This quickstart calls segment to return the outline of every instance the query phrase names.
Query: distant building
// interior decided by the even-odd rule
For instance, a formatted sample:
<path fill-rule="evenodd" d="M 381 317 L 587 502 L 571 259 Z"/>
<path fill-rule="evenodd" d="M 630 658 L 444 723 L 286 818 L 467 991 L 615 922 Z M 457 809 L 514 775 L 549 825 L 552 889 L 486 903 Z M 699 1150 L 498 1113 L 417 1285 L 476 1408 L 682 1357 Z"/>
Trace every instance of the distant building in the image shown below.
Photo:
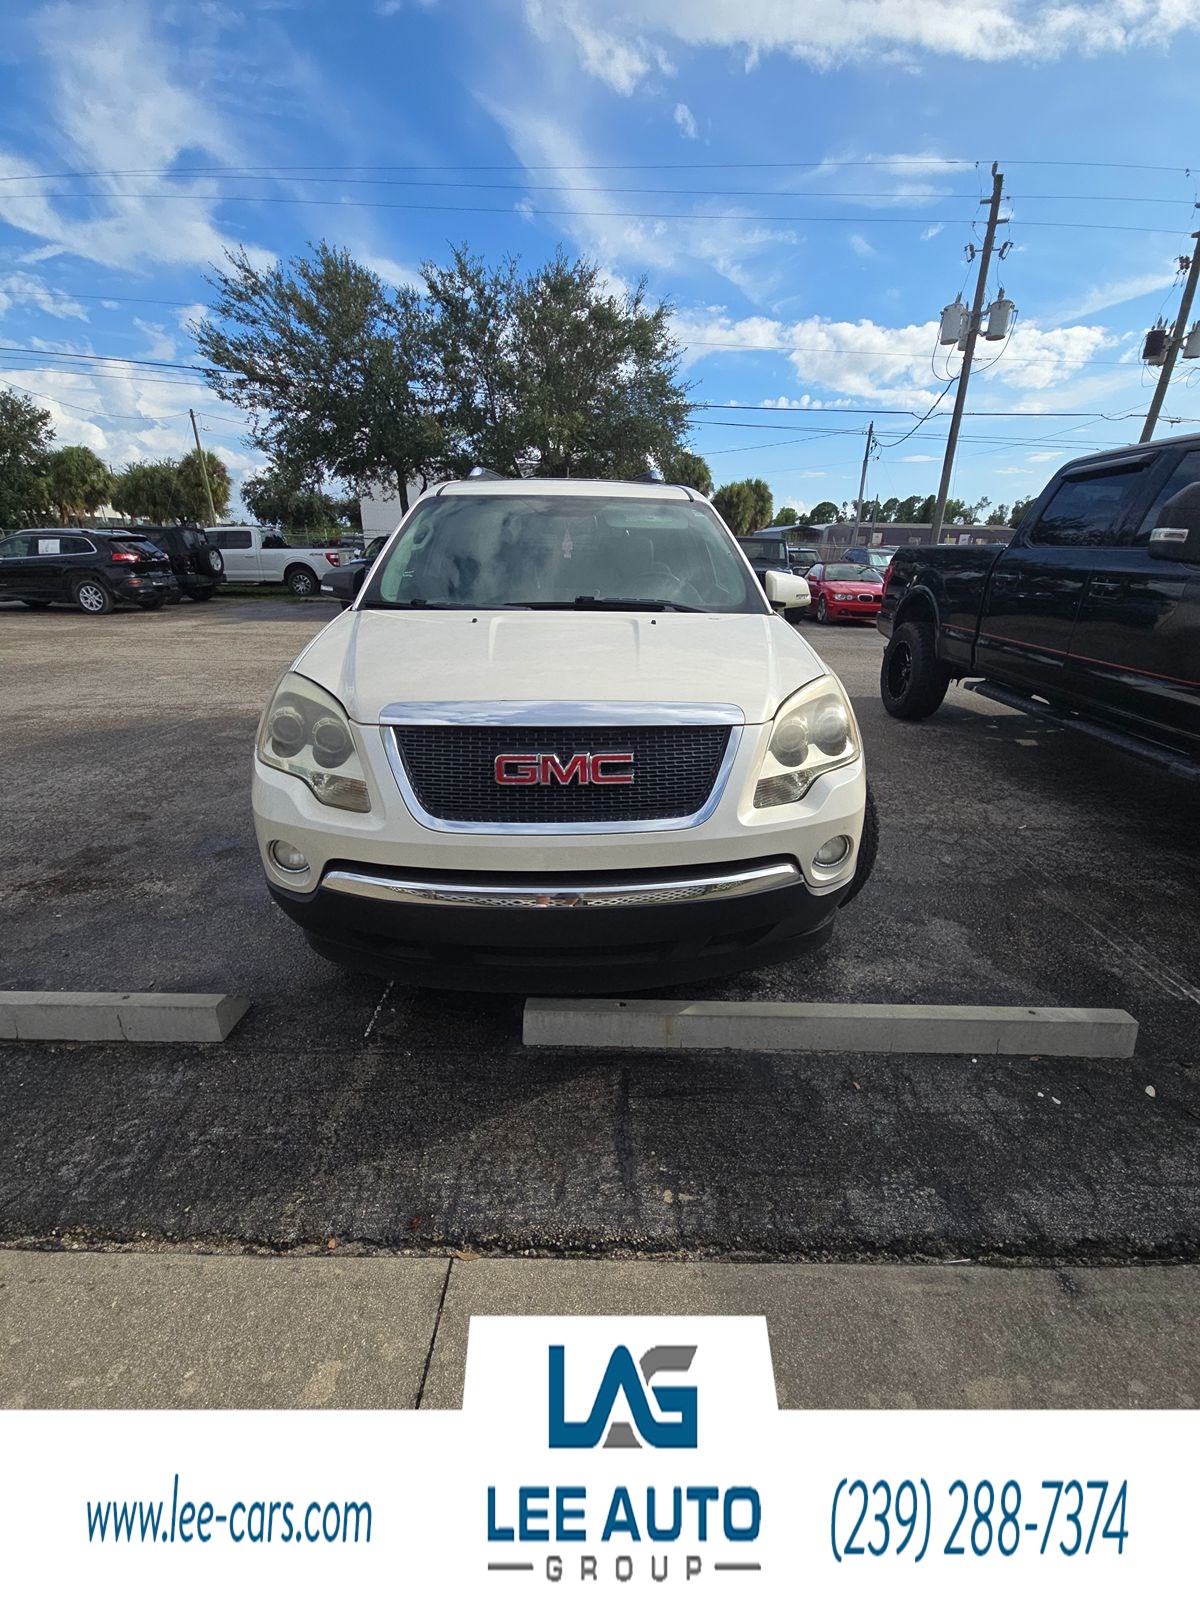
<path fill-rule="evenodd" d="M 932 528 L 930 524 L 884 523 L 873 524 L 865 520 L 856 534 L 854 522 L 839 522 L 814 525 L 807 531 L 810 537 L 831 548 L 840 549 L 859 544 L 870 546 L 891 546 L 928 544 L 932 542 Z M 1007 543 L 1013 530 L 1006 526 L 945 524 L 942 528 L 939 542 L 945 544 L 972 544 Z"/>

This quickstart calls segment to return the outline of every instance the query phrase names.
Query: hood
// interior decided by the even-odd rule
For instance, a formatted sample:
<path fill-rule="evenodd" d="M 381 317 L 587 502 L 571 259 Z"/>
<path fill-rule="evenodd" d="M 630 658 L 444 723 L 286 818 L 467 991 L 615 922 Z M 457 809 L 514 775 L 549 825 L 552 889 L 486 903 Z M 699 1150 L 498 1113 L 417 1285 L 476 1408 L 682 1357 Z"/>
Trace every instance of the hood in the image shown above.
<path fill-rule="evenodd" d="M 883 588 L 882 578 L 878 581 L 862 580 L 842 580 L 826 578 L 820 581 L 826 588 L 873 595 L 881 593 Z"/>
<path fill-rule="evenodd" d="M 747 724 L 769 721 L 782 701 L 828 668 L 788 624 L 774 615 L 638 614 L 515 611 L 511 612 L 349 610 L 332 622 L 296 660 L 295 669 L 333 693 L 356 722 L 376 724 L 384 707 L 400 702 L 461 701 L 596 701 L 718 703 L 738 705 Z"/>

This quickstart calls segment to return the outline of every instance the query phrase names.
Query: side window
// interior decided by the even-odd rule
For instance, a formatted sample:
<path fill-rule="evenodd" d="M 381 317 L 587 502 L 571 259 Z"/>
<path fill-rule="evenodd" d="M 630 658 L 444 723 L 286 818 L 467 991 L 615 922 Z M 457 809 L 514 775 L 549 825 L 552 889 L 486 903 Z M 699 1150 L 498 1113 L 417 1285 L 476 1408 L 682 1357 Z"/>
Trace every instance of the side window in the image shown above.
<path fill-rule="evenodd" d="M 1158 494 L 1135 534 L 1133 543 L 1143 545 L 1148 544 L 1150 532 L 1160 523 L 1160 514 L 1165 503 L 1181 490 L 1200 480 L 1200 450 L 1193 450 L 1183 456 Z"/>
<path fill-rule="evenodd" d="M 90 540 L 81 536 L 70 536 L 61 538 L 61 553 L 68 555 L 90 554 L 94 552 L 95 547 Z"/>
<path fill-rule="evenodd" d="M 823 578 L 824 572 L 824 565 L 816 562 L 807 575 L 809 579 L 819 581 Z"/>
<path fill-rule="evenodd" d="M 248 530 L 234 530 L 226 532 L 221 532 L 217 537 L 218 547 L 223 550 L 241 550 L 250 549 L 252 545 L 252 536 Z"/>
<path fill-rule="evenodd" d="M 10 559 L 24 557 L 29 555 L 32 542 L 30 536 L 15 536 L 0 541 L 0 559 Z"/>
<path fill-rule="evenodd" d="M 1064 479 L 1031 529 L 1030 544 L 1041 546 L 1101 547 L 1118 544 L 1122 514 L 1131 494 L 1144 480 L 1146 465 L 1139 465 L 1131 469 L 1080 474 Z"/>

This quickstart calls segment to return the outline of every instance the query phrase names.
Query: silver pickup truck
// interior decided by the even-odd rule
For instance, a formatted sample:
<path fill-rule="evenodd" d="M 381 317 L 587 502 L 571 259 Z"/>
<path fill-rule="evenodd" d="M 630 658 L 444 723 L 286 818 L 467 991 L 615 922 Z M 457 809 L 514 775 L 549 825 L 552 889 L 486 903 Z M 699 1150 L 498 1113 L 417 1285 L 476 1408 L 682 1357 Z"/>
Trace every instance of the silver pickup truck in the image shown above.
<path fill-rule="evenodd" d="M 323 579 L 339 566 L 346 552 L 335 546 L 313 547 L 290 545 L 283 535 L 274 530 L 251 525 L 215 525 L 205 529 L 206 537 L 222 551 L 226 581 L 236 584 L 285 584 L 299 598 L 318 594 Z"/>

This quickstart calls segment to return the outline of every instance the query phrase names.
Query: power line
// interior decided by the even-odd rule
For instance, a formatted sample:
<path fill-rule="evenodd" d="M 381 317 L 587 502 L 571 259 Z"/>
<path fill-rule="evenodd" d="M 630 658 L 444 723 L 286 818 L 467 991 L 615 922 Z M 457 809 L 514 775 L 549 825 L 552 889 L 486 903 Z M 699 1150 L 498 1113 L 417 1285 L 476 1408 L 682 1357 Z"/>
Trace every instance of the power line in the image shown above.
<path fill-rule="evenodd" d="M 602 195 L 611 194 L 694 197 L 820 198 L 871 201 L 881 200 L 900 205 L 953 199 L 976 200 L 978 195 L 970 191 L 943 190 L 907 195 L 896 190 L 757 188 L 685 188 L 677 186 L 633 187 L 618 184 L 584 185 L 569 183 L 517 183 L 455 178 L 350 177 L 343 173 L 318 173 L 274 175 L 269 169 L 244 168 L 240 169 L 189 169 L 196 175 L 236 181 L 256 177 L 280 183 L 343 184 L 347 186 L 485 190 L 523 193 L 540 192 Z M 1177 196 L 1029 193 L 1010 196 L 1026 202 L 1060 202 L 1182 205 L 1195 206 L 1193 198 Z M 179 172 L 149 170 L 116 174 L 78 174 L 82 177 L 178 177 Z M 3 182 L 51 181 L 73 174 L 39 175 L 0 177 Z M 111 191 L 97 191 L 69 197 L 105 198 Z M 19 191 L 21 197 L 62 199 L 62 195 L 38 196 Z M 218 197 L 175 195 L 179 198 L 213 199 Z"/>
<path fill-rule="evenodd" d="M 21 194 L 19 198 L 60 201 L 124 199 L 213 204 L 276 204 L 460 214 L 513 215 L 513 206 L 447 205 L 422 202 L 299 197 L 283 195 L 204 195 L 163 192 L 102 191 L 81 193 L 46 192 Z M 973 226 L 974 218 L 869 215 L 865 216 L 755 213 L 619 211 L 537 207 L 525 208 L 524 216 L 647 221 L 677 220 L 700 223 L 726 221 L 752 225 L 757 223 L 824 224 L 941 226 Z M 1023 228 L 1052 228 L 1177 236 L 1179 228 L 1083 221 L 1022 219 Z"/>
<path fill-rule="evenodd" d="M 79 178 L 168 177 L 291 174 L 408 173 L 558 171 L 564 172 L 633 171 L 725 171 L 822 169 L 827 170 L 920 168 L 930 172 L 948 168 L 978 168 L 981 162 L 976 157 L 895 158 L 881 157 L 856 160 L 829 160 L 821 157 L 808 160 L 736 162 L 675 162 L 535 163 L 331 164 L 307 163 L 258 166 L 222 164 L 182 167 L 129 169 L 70 169 L 52 172 L 0 174 L 0 182 L 45 181 Z M 1160 172 L 1188 177 L 1200 163 L 1156 164 L 1072 160 L 1068 158 L 1005 159 L 1006 166 L 1057 167 L 1092 170 Z"/>
<path fill-rule="evenodd" d="M 41 348 L 0 345 L 0 353 L 31 354 L 41 356 L 50 356 L 61 360 L 112 363 L 187 371 L 203 374 L 209 369 L 193 364 L 174 362 L 149 358 L 125 357 L 47 350 Z"/>

